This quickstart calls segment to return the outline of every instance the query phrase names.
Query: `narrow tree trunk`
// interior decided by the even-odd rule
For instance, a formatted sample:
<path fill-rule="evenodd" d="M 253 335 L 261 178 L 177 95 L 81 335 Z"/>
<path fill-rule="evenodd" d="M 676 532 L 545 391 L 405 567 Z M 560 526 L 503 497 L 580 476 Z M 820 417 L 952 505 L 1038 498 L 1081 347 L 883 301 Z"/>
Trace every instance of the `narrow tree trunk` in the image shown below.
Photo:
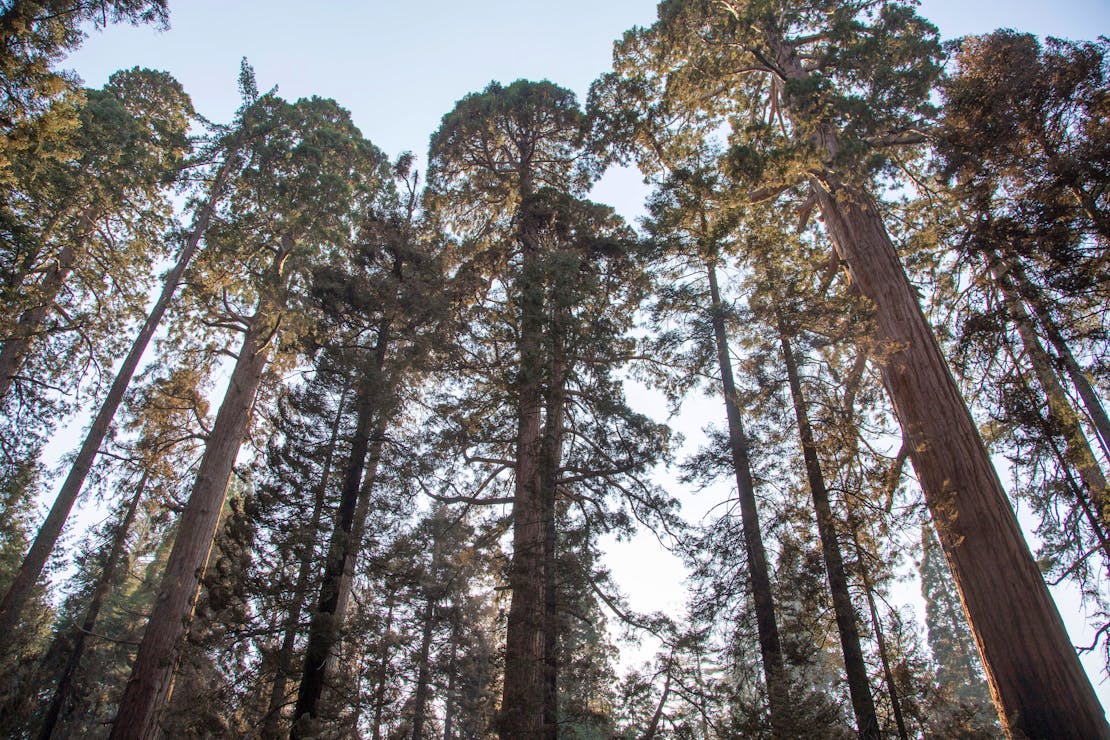
<path fill-rule="evenodd" d="M 392 642 L 391 633 L 393 618 L 395 592 L 390 591 L 387 597 L 387 614 L 382 639 L 382 645 L 375 690 L 374 711 L 371 736 L 373 740 L 382 740 L 381 730 L 384 711 L 388 672 L 390 648 Z"/>
<path fill-rule="evenodd" d="M 94 419 L 52 507 L 38 531 L 29 551 L 0 605 L 0 635 L 9 634 L 17 623 L 28 596 L 42 572 L 60 536 L 70 512 L 79 494 L 141 359 L 171 301 L 209 223 L 230 170 L 226 160 L 218 172 L 205 204 L 195 218 L 193 228 L 181 251 L 175 264 L 164 280 L 161 294 L 148 314 L 144 324 L 119 370 L 106 397 Z M 0 362 L 0 399 L 7 390 L 3 385 L 3 362 Z M 9 347 L 5 342 L 4 351 Z"/>
<path fill-rule="evenodd" d="M 544 709 L 543 737 L 554 740 L 558 734 L 559 621 L 558 616 L 557 548 L 556 504 L 559 474 L 561 470 L 568 367 L 565 344 L 566 314 L 560 303 L 555 310 L 549 331 L 550 365 L 540 464 L 540 483 L 544 536 Z"/>
<path fill-rule="evenodd" d="M 454 740 L 455 736 L 454 729 L 454 722 L 457 703 L 456 699 L 457 687 L 457 663 L 458 645 L 460 637 L 459 632 L 459 619 L 457 605 L 454 610 L 451 638 L 452 642 L 448 668 L 448 684 L 444 701 L 444 729 L 443 740 Z"/>
<path fill-rule="evenodd" d="M 74 247 L 67 243 L 58 254 L 54 262 L 44 275 L 38 291 L 37 304 L 25 310 L 18 319 L 11 336 L 6 338 L 0 348 L 0 403 L 5 400 L 29 352 L 32 342 L 41 331 L 45 319 L 54 308 L 56 300 L 62 288 L 72 271 L 76 261 L 77 253 Z"/>
<path fill-rule="evenodd" d="M 874 587 L 870 577 L 870 572 L 865 561 L 865 554 L 859 540 L 854 524 L 850 525 L 857 559 L 857 566 L 868 604 L 874 634 L 890 702 L 900 740 L 908 740 L 909 736 L 903 717 L 901 704 L 890 663 L 888 650 L 874 595 Z"/>
<path fill-rule="evenodd" d="M 338 404 L 322 466 L 320 480 L 315 491 L 312 514 L 307 530 L 310 539 L 300 563 L 281 645 L 275 665 L 275 675 L 265 722 L 261 735 L 268 740 L 276 740 L 281 734 L 281 712 L 287 701 L 286 690 L 289 675 L 291 671 L 296 637 L 300 628 L 300 619 L 307 597 L 308 584 L 315 561 L 314 556 L 314 547 L 324 509 L 324 504 L 340 428 L 344 415 L 348 388 L 344 389 Z"/>
<path fill-rule="evenodd" d="M 1105 407 L 1073 355 L 1066 341 L 1049 312 L 1039 291 L 1030 281 L 1020 263 L 1011 258 L 1005 262 L 1004 273 L 1013 283 L 1020 295 L 1031 308 L 1050 343 L 1056 351 L 1065 370 L 1075 387 L 1087 411 L 1101 444 L 1104 453 L 1110 458 L 1110 418 L 1107 414 Z"/>
<path fill-rule="evenodd" d="M 876 740 L 881 736 L 858 631 L 857 616 L 851 600 L 846 572 L 836 534 L 835 520 L 819 459 L 795 358 L 784 319 L 776 306 L 776 315 L 781 345 L 794 407 L 808 483 L 811 493 L 842 650 L 848 686 L 859 737 Z"/>
<path fill-rule="evenodd" d="M 1030 737 L 1109 738 L 1110 731 L 1099 702 L 1069 640 L 1061 618 L 1032 557 L 987 452 L 918 303 L 873 201 L 867 194 L 828 175 L 813 185 L 825 223 L 842 260 L 849 265 L 853 281 L 875 306 L 878 338 L 883 348 L 882 366 L 884 381 L 910 445 L 910 454 L 973 632 L 1004 729 L 1010 734 L 1023 733 Z"/>
<path fill-rule="evenodd" d="M 293 717 L 292 738 L 302 737 L 307 728 L 300 726 L 302 716 L 316 717 L 323 690 L 328 661 L 339 638 L 343 616 L 340 612 L 340 601 L 345 602 L 344 576 L 350 566 L 353 572 L 355 522 L 371 440 L 375 410 L 373 402 L 375 391 L 363 378 L 356 403 L 356 427 L 351 442 L 350 454 L 345 471 L 342 493 L 321 582 L 319 602 L 311 618 L 303 672 Z"/>
<path fill-rule="evenodd" d="M 992 255 L 990 270 L 1003 296 L 1010 318 L 1014 322 L 1031 365 L 1048 403 L 1050 417 L 1056 421 L 1064 438 L 1066 458 L 1069 464 L 1077 470 L 1104 525 L 1110 523 L 1110 502 L 1107 498 L 1107 482 L 1081 425 L 1079 419 L 1052 366 L 1050 356 L 1041 343 L 1034 329 L 1032 320 L 996 255 Z"/>
<path fill-rule="evenodd" d="M 729 440 L 739 499 L 751 590 L 755 611 L 759 644 L 767 688 L 772 729 L 777 737 L 790 736 L 790 707 L 788 686 L 775 614 L 769 569 L 761 533 L 747 440 L 744 430 L 730 359 L 724 313 L 714 264 L 706 263 L 711 299 L 711 319 L 714 332 L 729 432 Z"/>
<path fill-rule="evenodd" d="M 433 623 L 436 601 L 432 596 L 426 594 L 426 601 L 424 613 L 422 619 L 422 629 L 421 640 L 418 655 L 418 673 L 414 699 L 412 734 L 412 740 L 424 740 L 424 724 L 429 695 L 430 675 L 430 652 L 433 633 Z"/>
<path fill-rule="evenodd" d="M 654 740 L 663 716 L 664 709 L 671 690 L 672 672 L 672 667 L 668 662 L 668 667 L 666 672 L 663 690 L 660 699 L 641 740 Z"/>
<path fill-rule="evenodd" d="M 117 569 L 126 556 L 126 540 L 135 520 L 141 498 L 145 491 L 149 474 L 145 470 L 113 536 L 109 550 L 96 584 L 82 623 L 73 635 L 73 645 L 60 678 L 39 734 L 39 740 L 50 740 L 54 734 L 62 711 L 70 698 L 74 679 L 82 658 L 87 637 L 93 633 L 100 611 L 116 577 Z"/>
<path fill-rule="evenodd" d="M 170 695 L 181 640 L 192 617 L 200 582 L 206 568 L 235 460 L 248 427 L 252 407 L 268 358 L 268 345 L 272 332 L 272 319 L 267 312 L 268 300 L 260 299 L 258 310 L 249 322 L 227 389 L 209 436 L 190 497 L 178 524 L 178 531 L 151 617 L 148 623 L 111 732 L 111 740 L 146 740 L 158 735 L 158 715 Z"/>
<path fill-rule="evenodd" d="M 524 253 L 524 261 L 518 284 L 521 295 L 519 351 L 520 363 L 516 392 L 517 408 L 516 461 L 513 513 L 513 556 L 509 571 L 511 598 L 507 624 L 503 693 L 498 731 L 503 740 L 542 737 L 544 718 L 544 531 L 539 467 L 542 407 L 541 380 L 544 368 L 542 338 L 544 291 L 538 252 L 539 239 L 529 215 L 525 213 L 520 240 Z"/>

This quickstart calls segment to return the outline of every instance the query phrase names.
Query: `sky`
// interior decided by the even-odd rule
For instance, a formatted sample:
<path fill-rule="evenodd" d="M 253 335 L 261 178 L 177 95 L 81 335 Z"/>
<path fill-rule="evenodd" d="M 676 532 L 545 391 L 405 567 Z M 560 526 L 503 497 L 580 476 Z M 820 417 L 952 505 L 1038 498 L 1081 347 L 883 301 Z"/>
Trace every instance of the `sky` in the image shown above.
<path fill-rule="evenodd" d="M 656 17 L 652 0 L 502 0 L 402 2 L 325 0 L 307 4 L 304 0 L 170 0 L 170 29 L 118 26 L 91 33 L 86 43 L 60 66 L 74 70 L 90 87 L 102 86 L 113 71 L 138 65 L 170 72 L 183 84 L 199 113 L 216 122 L 229 122 L 239 103 L 236 82 L 241 58 L 246 57 L 255 69 L 261 91 L 276 86 L 287 100 L 312 95 L 333 98 L 350 111 L 363 134 L 392 157 L 407 149 L 423 157 L 431 134 L 459 98 L 483 88 L 492 80 L 549 79 L 574 91 L 583 102 L 591 81 L 610 67 L 612 43 L 633 25 L 649 25 Z M 1109 0 L 925 0 L 918 12 L 938 26 L 945 39 L 1007 27 L 1038 34 L 1083 40 L 1110 33 Z M 676 608 L 681 598 L 682 567 L 650 538 L 609 547 L 610 564 L 636 609 Z M 636 172 L 625 170 L 608 173 L 591 195 L 633 221 L 641 214 L 645 188 Z M 1080 608 L 1074 597 L 1058 595 L 1075 643 L 1085 640 Z M 724 411 L 705 400 L 696 403 L 695 421 L 680 422 L 687 433 L 696 435 L 706 415 Z M 1086 662 L 1105 706 L 1110 706 L 1110 682 L 1102 681 L 1100 655 Z"/>

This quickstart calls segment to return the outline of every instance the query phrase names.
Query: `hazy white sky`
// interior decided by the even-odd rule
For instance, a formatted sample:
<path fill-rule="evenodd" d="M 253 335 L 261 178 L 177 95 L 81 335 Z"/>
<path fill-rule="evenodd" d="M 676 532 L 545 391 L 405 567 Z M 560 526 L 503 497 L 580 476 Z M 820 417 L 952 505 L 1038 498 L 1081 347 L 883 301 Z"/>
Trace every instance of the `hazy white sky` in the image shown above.
<path fill-rule="evenodd" d="M 327 0 L 307 4 L 304 0 L 170 0 L 171 26 L 167 31 L 119 26 L 95 33 L 63 66 L 76 70 L 89 86 L 101 86 L 113 71 L 135 65 L 170 71 L 183 85 L 200 113 L 215 121 L 229 121 L 239 102 L 235 83 L 241 58 L 246 56 L 255 68 L 262 91 L 276 85 L 288 100 L 311 95 L 334 98 L 351 111 L 360 130 L 391 157 L 407 149 L 422 155 L 442 116 L 465 94 L 482 89 L 490 80 L 548 79 L 574 90 L 582 101 L 592 80 L 609 67 L 612 42 L 633 25 L 648 25 L 656 18 L 653 0 L 502 0 L 403 2 Z M 1038 34 L 1080 39 L 1110 33 L 1110 2 L 1103 0 L 925 0 L 918 11 L 939 26 L 945 38 L 1009 27 Z M 637 608 L 649 609 L 675 603 L 681 597 L 676 587 L 684 572 L 674 560 L 642 543 L 612 548 L 613 567 Z M 643 191 L 637 174 L 608 175 L 591 197 L 614 206 L 630 220 L 640 214 Z M 1084 639 L 1076 604 L 1064 599 L 1063 610 L 1077 642 Z M 1097 655 L 1088 664 L 1097 685 L 1101 662 Z M 1107 705 L 1110 692 L 1104 683 L 1099 692 Z M 691 425 L 696 433 L 705 416 Z"/>

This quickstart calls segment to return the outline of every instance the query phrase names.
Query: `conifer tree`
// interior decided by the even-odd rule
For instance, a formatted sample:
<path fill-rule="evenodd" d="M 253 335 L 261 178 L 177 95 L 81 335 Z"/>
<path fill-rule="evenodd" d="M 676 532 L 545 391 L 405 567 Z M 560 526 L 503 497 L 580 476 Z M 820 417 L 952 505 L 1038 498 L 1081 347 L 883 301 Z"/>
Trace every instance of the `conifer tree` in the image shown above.
<path fill-rule="evenodd" d="M 928 92 L 938 72 L 939 47 L 935 29 L 904 5 L 893 2 L 864 6 L 818 3 L 787 7 L 775 2 L 722 2 L 664 2 L 658 24 L 648 33 L 655 74 L 667 76 L 672 104 L 714 113 L 736 111 L 742 115 L 765 106 L 771 115 L 738 132 L 733 154 L 736 168 L 750 177 L 752 198 L 795 184 L 808 183 L 840 260 L 847 266 L 853 283 L 873 304 L 885 384 L 910 444 L 909 450 L 976 638 L 1005 728 L 1032 735 L 1108 736 L 1110 729 L 1064 631 L 1063 624 L 1028 549 L 982 441 L 910 285 L 870 189 L 870 177 L 888 161 L 882 146 L 921 140 L 915 130 L 929 113 Z M 1031 686 L 1047 682 L 1061 688 L 1049 696 Z"/>

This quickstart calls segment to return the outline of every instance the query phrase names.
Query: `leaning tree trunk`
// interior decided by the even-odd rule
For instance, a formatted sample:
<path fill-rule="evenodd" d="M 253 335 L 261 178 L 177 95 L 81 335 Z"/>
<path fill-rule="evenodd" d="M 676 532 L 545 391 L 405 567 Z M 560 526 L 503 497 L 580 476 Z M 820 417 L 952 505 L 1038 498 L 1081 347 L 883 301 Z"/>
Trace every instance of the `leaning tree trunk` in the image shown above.
<path fill-rule="evenodd" d="M 853 282 L 874 305 L 884 381 L 909 444 L 910 454 L 973 632 L 1005 732 L 1031 737 L 1108 738 L 1110 734 L 1103 711 L 1071 644 L 1058 611 L 1034 561 L 976 427 L 903 270 L 874 201 L 864 192 L 829 175 L 812 182 L 824 221 L 841 258 L 849 267 Z"/>
<path fill-rule="evenodd" d="M 1047 400 L 1050 417 L 1058 424 L 1064 440 L 1066 460 L 1078 473 L 1101 520 L 1101 528 L 1105 529 L 1110 522 L 1110 503 L 1107 499 L 1107 483 L 1078 417 L 1052 366 L 1051 359 L 1034 330 L 1032 319 L 1021 300 L 1016 293 L 1007 273 L 997 256 L 992 254 L 990 270 L 1002 294 L 1009 316 L 1015 324 L 1038 382 Z"/>
<path fill-rule="evenodd" d="M 498 730 L 504 740 L 541 737 L 544 723 L 544 576 L 545 546 L 544 512 L 540 487 L 540 459 L 542 403 L 541 382 L 544 366 L 542 337 L 544 290 L 538 253 L 539 237 L 526 215 L 520 241 L 525 256 L 518 285 L 521 293 L 520 335 L 518 341 L 520 365 L 516 391 L 517 405 L 516 461 L 513 512 L 513 555 L 509 570 L 511 597 L 507 626 L 502 704 Z"/>
<path fill-rule="evenodd" d="M 267 740 L 276 740 L 281 734 L 281 712 L 287 701 L 286 688 L 291 669 L 296 638 L 300 628 L 300 619 L 307 597 L 308 584 L 315 561 L 314 556 L 316 539 L 324 509 L 325 498 L 331 474 L 333 459 L 344 415 L 348 387 L 345 387 L 340 397 L 321 469 L 321 476 L 315 491 L 312 514 L 306 531 L 309 538 L 305 552 L 301 559 L 293 591 L 293 597 L 286 620 L 285 628 L 275 665 L 275 675 L 265 722 L 261 734 Z"/>
<path fill-rule="evenodd" d="M 788 685 L 774 607 L 770 574 L 759 521 L 747 439 L 745 434 L 731 365 L 723 307 L 714 263 L 706 263 L 710 292 L 712 321 L 727 417 L 730 449 L 735 473 L 748 566 L 751 592 L 755 610 L 758 638 L 767 688 L 772 730 L 777 737 L 790 736 L 788 717 L 791 711 Z"/>
<path fill-rule="evenodd" d="M 62 712 L 70 697 L 73 687 L 73 681 L 82 658 L 87 637 L 93 633 L 100 611 L 116 577 L 117 569 L 126 556 L 126 540 L 135 520 L 141 499 L 145 491 L 149 475 L 145 470 L 113 536 L 110 547 L 81 625 L 75 631 L 73 644 L 38 736 L 40 740 L 50 740 L 53 736 Z"/>
<path fill-rule="evenodd" d="M 255 314 L 249 321 L 225 395 L 209 435 L 191 494 L 179 521 L 178 530 L 158 594 L 112 728 L 111 740 L 146 740 L 158 735 L 158 716 L 170 695 L 181 640 L 192 617 L 199 588 L 214 540 L 233 466 L 249 424 L 253 402 L 267 362 L 269 342 L 273 333 L 273 320 L 269 314 L 269 299 L 261 298 Z"/>
<path fill-rule="evenodd" d="M 842 555 L 837 539 L 835 522 L 801 385 L 798 366 L 783 317 L 776 306 L 777 326 L 797 423 L 807 478 L 814 506 L 818 531 L 841 644 L 848 686 L 859 737 L 874 740 L 880 738 L 880 730 L 859 635 L 856 612 L 852 602 Z"/>
<path fill-rule="evenodd" d="M 866 554 L 859 541 L 855 523 L 849 523 L 856 555 L 857 567 L 862 583 L 869 608 L 873 631 L 892 710 L 900 740 L 909 740 L 909 735 L 904 720 L 901 704 L 889 658 L 889 654 L 874 594 L 874 587 L 870 575 L 870 571 L 865 561 Z"/>
<path fill-rule="evenodd" d="M 219 170 L 206 202 L 197 215 L 192 229 L 173 267 L 164 280 L 161 294 L 148 314 L 117 374 L 108 393 L 90 427 L 58 495 L 0 605 L 0 635 L 9 634 L 16 624 L 29 595 L 51 554 L 96 457 L 146 348 L 156 331 L 207 228 L 230 169 L 226 160 Z M 5 393 L 3 362 L 0 362 L 0 399 Z"/>
<path fill-rule="evenodd" d="M 1110 458 L 1110 419 L 1098 395 L 1076 360 L 1067 343 L 1049 312 L 1039 290 L 1031 283 L 1022 266 L 1017 260 L 1012 258 L 1005 261 L 1004 273 L 1012 282 L 1021 296 L 1029 305 L 1050 343 L 1056 351 L 1068 377 L 1072 380 L 1095 429 L 1104 453 Z"/>
<path fill-rule="evenodd" d="M 61 250 L 50 267 L 44 275 L 38 291 L 37 304 L 21 313 L 15 325 L 12 335 L 6 338 L 0 346 L 0 402 L 4 401 L 25 361 L 35 338 L 40 332 L 46 318 L 54 308 L 56 300 L 64 284 L 73 270 L 77 256 L 77 250 L 72 246 L 67 244 Z"/>

